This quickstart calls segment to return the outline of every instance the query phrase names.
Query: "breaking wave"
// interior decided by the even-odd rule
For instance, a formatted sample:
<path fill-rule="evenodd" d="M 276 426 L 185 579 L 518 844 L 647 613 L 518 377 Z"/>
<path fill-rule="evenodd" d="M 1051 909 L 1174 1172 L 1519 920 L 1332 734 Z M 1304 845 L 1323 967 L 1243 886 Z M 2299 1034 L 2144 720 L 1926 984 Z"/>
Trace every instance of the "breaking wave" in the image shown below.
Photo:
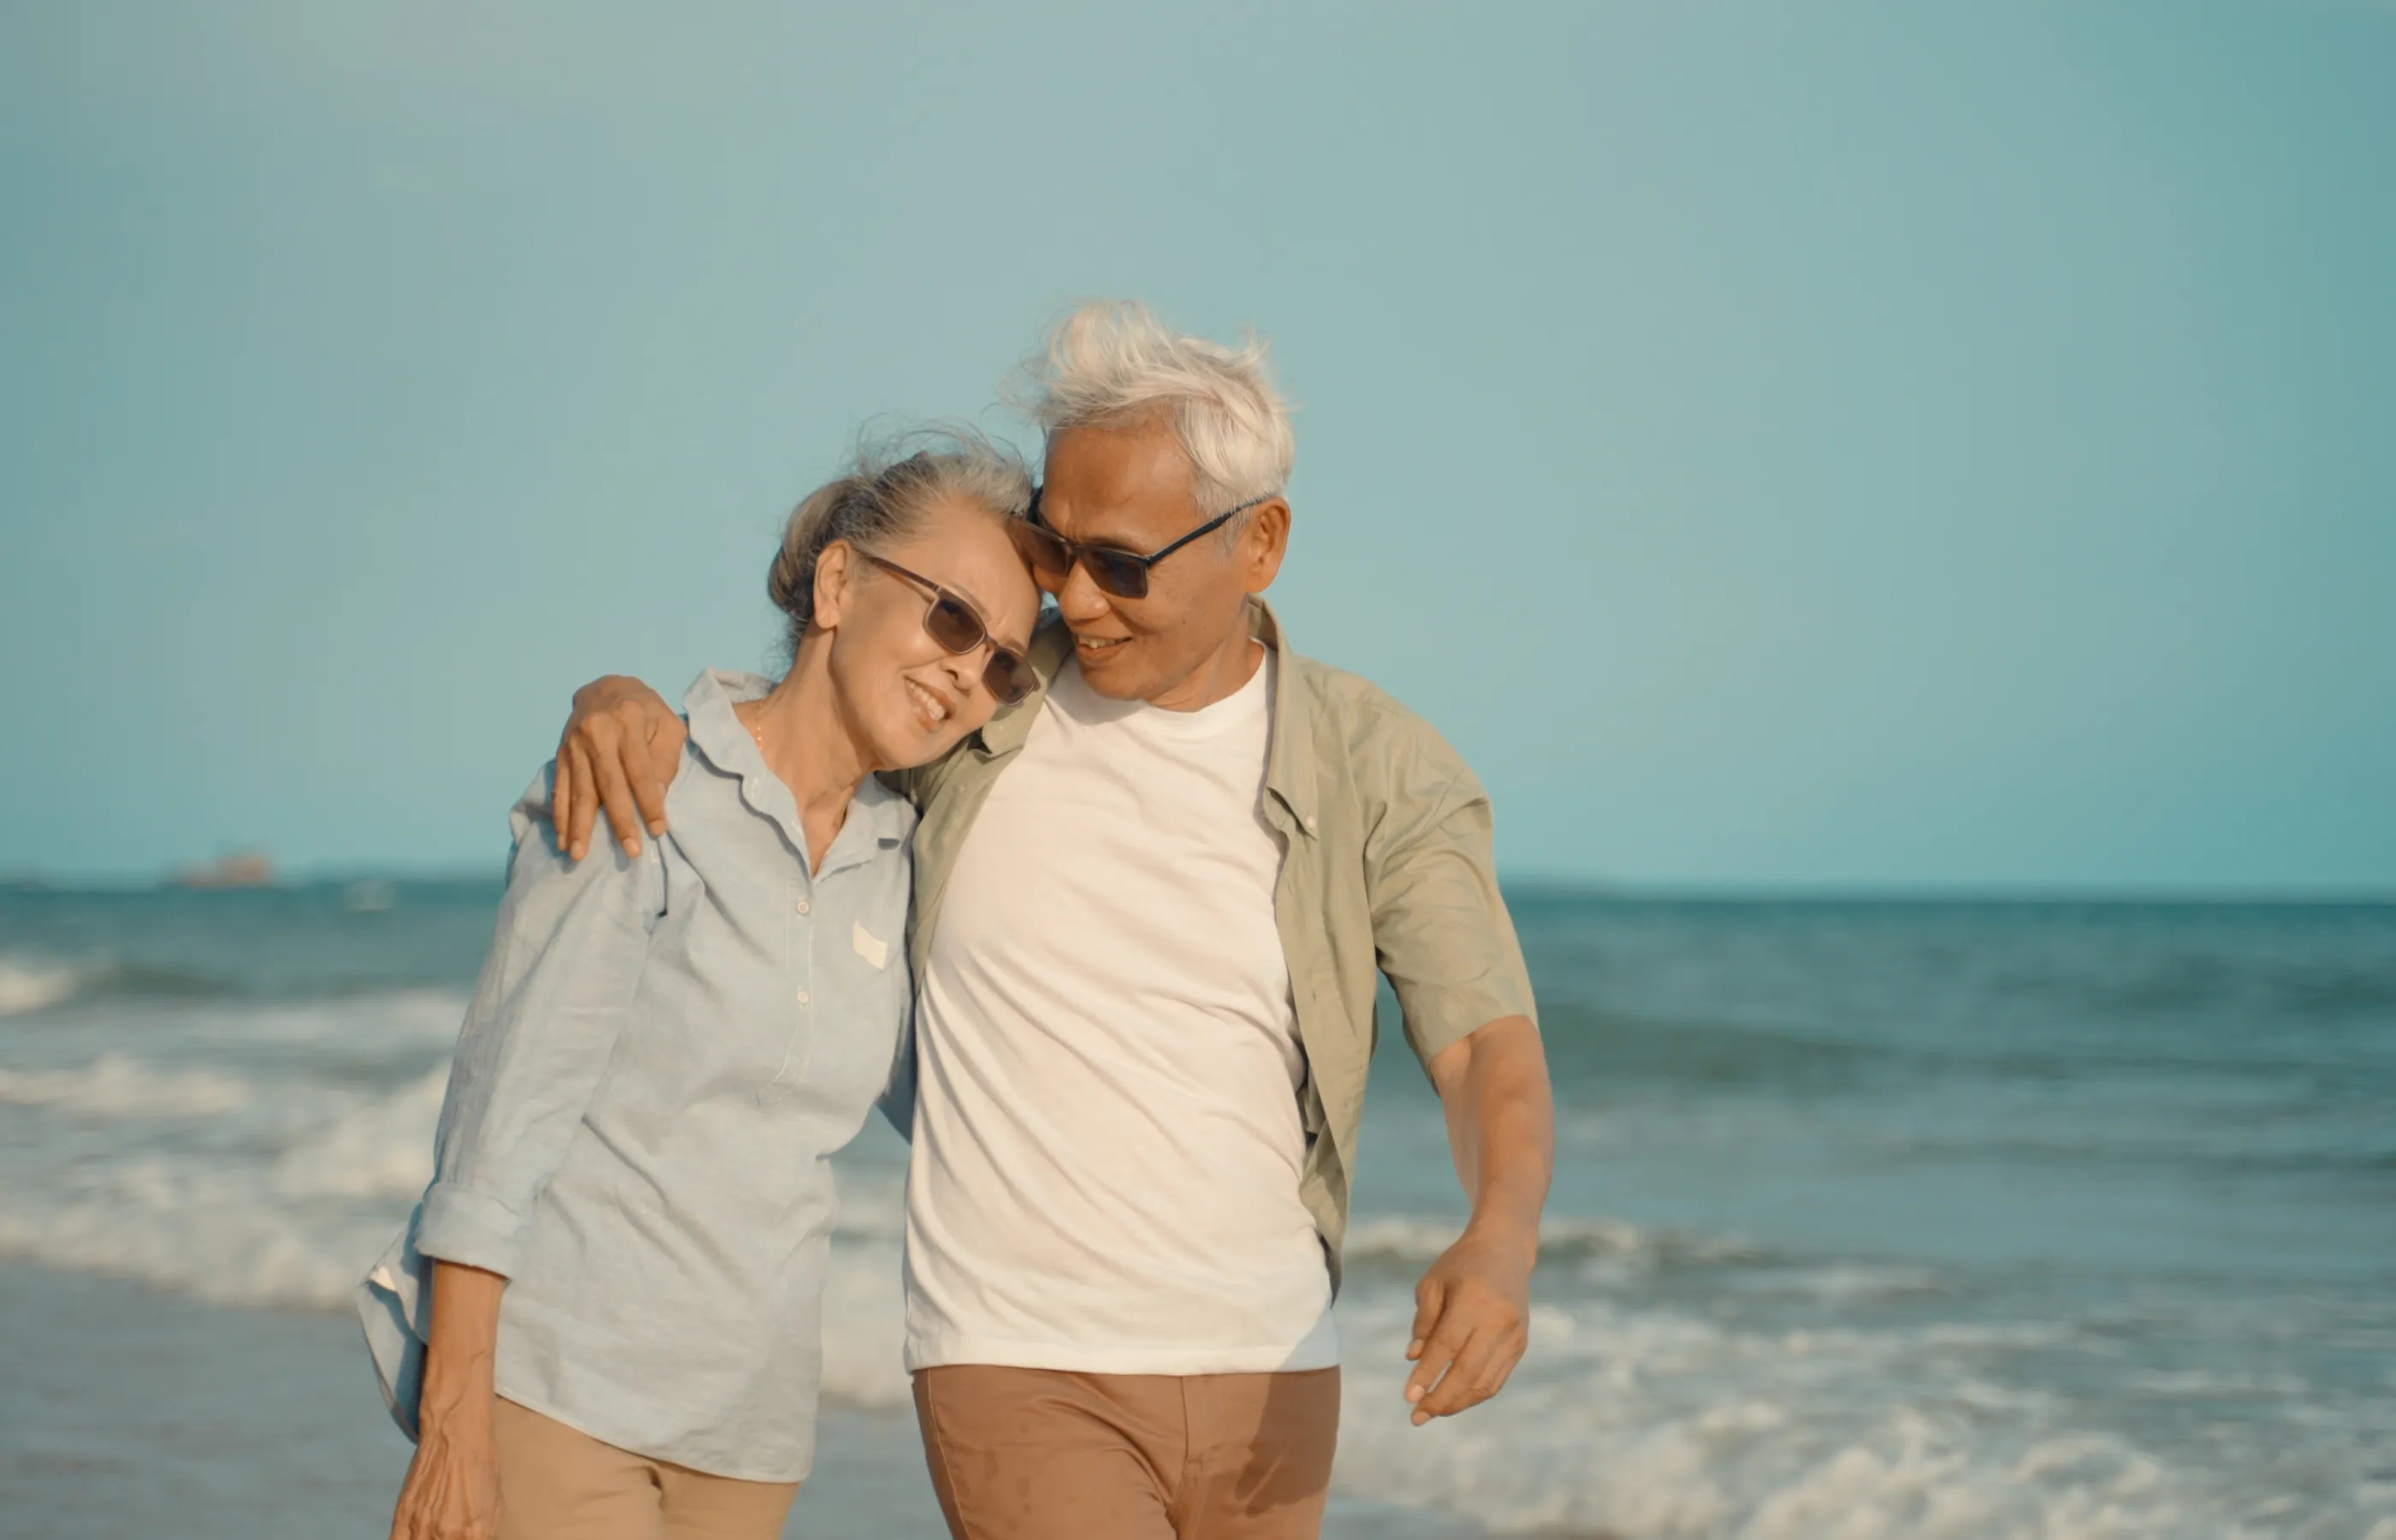
<path fill-rule="evenodd" d="M 21 1015 L 64 1003 L 83 989 L 97 970 L 63 963 L 20 957 L 0 957 L 0 1016 Z"/>
<path fill-rule="evenodd" d="M 1416 1278 L 1458 1238 L 1455 1218 L 1385 1209 L 1355 1216 L 1338 1322 L 1345 1378 L 1338 1484 L 1356 1495 L 1456 1512 L 1502 1532 L 1646 1540 L 2396 1540 L 2396 1483 L 2386 1476 L 2396 1415 L 2384 1383 L 2334 1384 L 2296 1362 L 2124 1363 L 2121 1342 L 2150 1324 L 2026 1304 L 1966 1265 L 1844 1255 L 1710 1228 L 1631 1223 L 1584 1207 L 1545 1224 L 1530 1353 L 1501 1397 L 1460 1418 L 1413 1428 L 1402 1393 Z M 432 1135 L 464 996 L 455 989 L 419 988 L 284 1001 L 146 992 L 88 967 L 10 958 L 0 962 L 7 1054 L 0 1068 L 0 1257 L 128 1276 L 226 1305 L 339 1311 L 431 1176 Z M 886 1158 L 843 1158 L 843 1212 L 826 1284 L 825 1394 L 850 1406 L 902 1408 L 899 1172 Z M 1745 1040 L 1697 1039 L 1667 1054 L 1625 1024 L 1595 1042 L 1605 1057 L 1736 1089 L 1785 1078 L 1844 1094 L 1862 1081 L 1854 1054 L 1770 1047 L 1757 1074 Z M 2396 1314 L 2297 1321 L 2293 1300 L 2270 1300 L 2273 1330 L 2334 1334 L 2360 1358 L 2396 1351 Z M 2090 1387 L 2147 1405 L 2220 1406 L 2220 1436 L 2179 1432 L 2209 1414 L 2181 1411 L 2141 1423 Z M 1613 1159 L 1641 1137 L 1629 1108 L 1607 1105 Z M 2147 1138 L 2120 1119 L 2072 1123 L 2073 1138 Z M 1375 1133 L 1382 1172 L 1404 1157 L 1387 1122 Z M 2210 1334 L 2223 1343 L 2262 1339 L 2250 1322 Z M 1428 1127 L 1420 1143 L 1444 1162 L 1445 1142 Z"/>

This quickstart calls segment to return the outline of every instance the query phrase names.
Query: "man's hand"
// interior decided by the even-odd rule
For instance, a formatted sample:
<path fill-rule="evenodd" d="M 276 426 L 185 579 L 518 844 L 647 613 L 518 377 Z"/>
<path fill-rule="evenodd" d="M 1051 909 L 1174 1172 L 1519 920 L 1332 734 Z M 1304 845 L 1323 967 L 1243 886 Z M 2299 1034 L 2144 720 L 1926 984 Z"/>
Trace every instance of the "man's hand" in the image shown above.
<path fill-rule="evenodd" d="M 1536 1235 L 1492 1233 L 1471 1228 L 1432 1265 L 1417 1287 L 1418 1310 L 1406 1356 L 1417 1363 L 1405 1385 L 1415 1427 L 1466 1410 L 1498 1394 L 1527 1349 L 1530 1279 L 1537 1250 Z"/>
<path fill-rule="evenodd" d="M 1437 1054 L 1429 1065 L 1446 1119 L 1458 1176 L 1473 1210 L 1463 1234 L 1429 1269 L 1416 1290 L 1418 1307 L 1406 1356 L 1416 1363 L 1404 1387 L 1416 1426 L 1479 1405 L 1500 1390 L 1527 1348 L 1530 1280 L 1536 1263 L 1540 1217 L 1553 1169 L 1553 1105 L 1544 1052 L 1536 1026 L 1526 1016 L 1494 1019 Z"/>
<path fill-rule="evenodd" d="M 603 809 L 627 857 L 638 857 L 644 826 L 653 835 L 666 832 L 666 792 L 678 769 L 687 726 L 657 692 L 637 679 L 609 674 L 579 689 L 558 751 L 552 814 L 560 846 L 575 860 L 586 856 L 597 813 Z"/>

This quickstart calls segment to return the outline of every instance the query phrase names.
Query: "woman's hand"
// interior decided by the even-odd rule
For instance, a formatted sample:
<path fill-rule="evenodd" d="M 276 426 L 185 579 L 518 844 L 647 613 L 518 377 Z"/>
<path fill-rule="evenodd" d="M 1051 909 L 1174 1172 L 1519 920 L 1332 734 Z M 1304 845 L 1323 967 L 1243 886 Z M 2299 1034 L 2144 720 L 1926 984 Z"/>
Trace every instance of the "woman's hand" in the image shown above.
<path fill-rule="evenodd" d="M 486 1395 L 478 1407 L 460 1403 L 436 1416 L 428 1403 L 420 1413 L 419 1441 L 396 1507 L 391 1540 L 493 1540 L 498 1533 L 500 1494 L 493 1422 L 496 1396 Z"/>
<path fill-rule="evenodd" d="M 501 1500 L 494 1424 L 497 1403 L 493 1370 L 500 1305 L 507 1280 L 500 1274 L 437 1260 L 433 1271 L 433 1320 L 419 1409 L 419 1445 L 394 1511 L 391 1540 L 495 1540 Z"/>
<path fill-rule="evenodd" d="M 665 794 L 678 769 L 687 731 L 686 724 L 658 693 L 637 679 L 609 674 L 579 689 L 557 754 L 552 816 L 561 848 L 578 861 L 587 855 L 596 816 L 603 806 L 627 857 L 639 856 L 642 829 L 658 835 L 666 832 Z"/>

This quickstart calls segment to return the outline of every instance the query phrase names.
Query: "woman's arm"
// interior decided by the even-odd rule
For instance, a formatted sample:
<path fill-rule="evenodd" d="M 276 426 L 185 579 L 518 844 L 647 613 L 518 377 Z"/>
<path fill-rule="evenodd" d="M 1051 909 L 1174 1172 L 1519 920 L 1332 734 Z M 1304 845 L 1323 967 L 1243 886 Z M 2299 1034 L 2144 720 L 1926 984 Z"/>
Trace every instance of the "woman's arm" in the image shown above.
<path fill-rule="evenodd" d="M 419 1412 L 419 1441 L 395 1509 L 392 1540 L 490 1540 L 496 1533 L 501 1499 L 494 1429 L 496 1401 L 494 1367 L 500 1305 L 507 1280 L 496 1273 L 443 1261 L 434 1263 L 433 1317 Z"/>
<path fill-rule="evenodd" d="M 645 966 L 651 930 L 665 906 L 664 856 L 654 847 L 637 861 L 610 847 L 590 861 L 575 862 L 559 850 L 548 823 L 550 779 L 546 770 L 513 810 L 515 846 L 495 936 L 462 1030 L 436 1135 L 436 1179 L 427 1192 L 415 1242 L 421 1255 L 509 1277 L 517 1272 L 537 1201 L 563 1159 L 611 1058 Z"/>
<path fill-rule="evenodd" d="M 491 1540 L 501 1501 L 494 1434 L 496 1354 L 502 1294 L 520 1262 L 535 1202 L 559 1165 L 613 1053 L 646 961 L 648 936 L 664 905 L 663 855 L 575 863 L 560 851 L 547 826 L 553 770 L 546 767 L 511 814 L 515 842 L 495 936 L 459 1040 L 436 1139 L 436 1172 L 414 1235 L 416 1249 L 433 1261 L 431 1325 L 418 1408 L 419 1447 L 394 1512 L 393 1540 Z"/>

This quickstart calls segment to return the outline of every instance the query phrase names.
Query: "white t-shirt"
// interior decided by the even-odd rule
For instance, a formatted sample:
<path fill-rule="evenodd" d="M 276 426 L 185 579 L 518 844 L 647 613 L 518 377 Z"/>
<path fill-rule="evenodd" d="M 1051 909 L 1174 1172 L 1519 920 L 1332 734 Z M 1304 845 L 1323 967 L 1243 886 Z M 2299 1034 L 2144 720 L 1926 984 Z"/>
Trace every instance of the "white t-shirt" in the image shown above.
<path fill-rule="evenodd" d="M 1058 676 L 1017 760 L 995 781 L 960 851 L 939 911 L 919 997 L 920 1075 L 907 1203 L 908 1368 L 970 1362 L 1096 1373 L 1186 1374 L 1323 1368 L 1338 1362 L 1325 1255 L 1298 1190 L 1306 1142 L 1298 1096 L 1305 1069 L 1272 900 L 1283 851 L 1260 807 L 1270 731 L 1271 662 L 1234 696 L 1194 713 L 1098 697 L 1070 661 Z"/>

